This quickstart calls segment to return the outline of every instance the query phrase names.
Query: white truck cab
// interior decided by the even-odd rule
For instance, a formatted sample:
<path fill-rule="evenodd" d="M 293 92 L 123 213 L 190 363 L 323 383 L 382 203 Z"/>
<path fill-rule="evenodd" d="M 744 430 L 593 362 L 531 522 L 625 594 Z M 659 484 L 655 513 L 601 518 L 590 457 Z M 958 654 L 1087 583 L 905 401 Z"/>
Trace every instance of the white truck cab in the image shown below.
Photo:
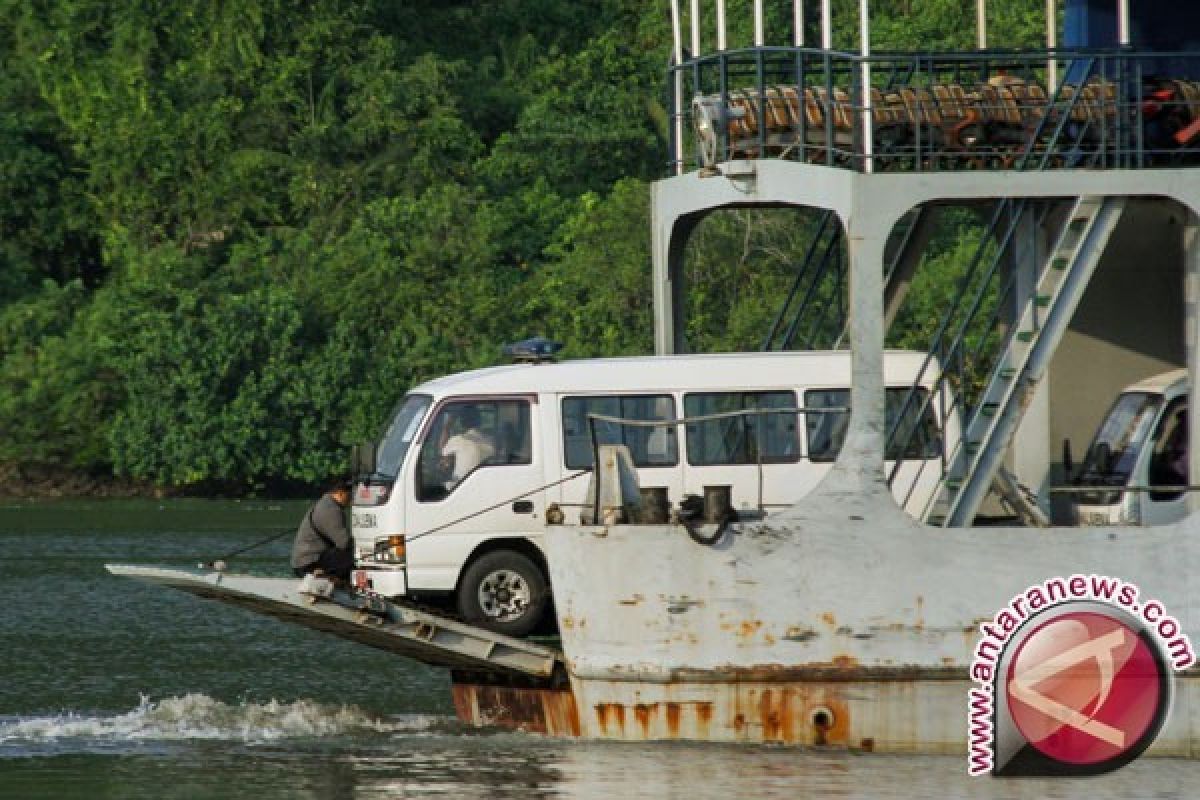
<path fill-rule="evenodd" d="M 1126 387 L 1119 395 L 1101 424 L 1088 450 L 1071 492 L 1075 523 L 1082 525 L 1159 525 L 1176 521 L 1187 514 L 1188 460 L 1188 379 L 1186 369 L 1177 369 L 1154 376 Z"/>
<path fill-rule="evenodd" d="M 549 603 L 549 585 L 541 541 L 547 521 L 580 521 L 595 444 L 623 444 L 630 449 L 642 487 L 664 488 L 672 505 L 711 486 L 730 486 L 733 508 L 745 515 L 778 512 L 807 494 L 828 471 L 841 446 L 847 422 L 851 379 L 850 354 L 842 351 L 638 357 L 506 365 L 450 375 L 415 387 L 400 401 L 374 451 L 373 469 L 356 483 L 352 519 L 357 561 L 354 584 L 390 597 L 406 596 L 424 602 L 451 601 L 465 620 L 511 635 L 524 635 L 537 626 Z M 957 441 L 959 426 L 927 385 L 915 385 L 927 357 L 924 353 L 888 352 L 884 360 L 889 428 L 903 412 L 904 457 L 892 483 L 897 502 L 918 513 L 930 503 L 942 474 L 946 440 Z M 596 420 L 593 443 L 590 415 L 664 423 L 652 428 Z M 751 409 L 767 409 L 766 413 L 676 423 L 680 420 Z M 889 473 L 898 453 L 888 453 Z"/>

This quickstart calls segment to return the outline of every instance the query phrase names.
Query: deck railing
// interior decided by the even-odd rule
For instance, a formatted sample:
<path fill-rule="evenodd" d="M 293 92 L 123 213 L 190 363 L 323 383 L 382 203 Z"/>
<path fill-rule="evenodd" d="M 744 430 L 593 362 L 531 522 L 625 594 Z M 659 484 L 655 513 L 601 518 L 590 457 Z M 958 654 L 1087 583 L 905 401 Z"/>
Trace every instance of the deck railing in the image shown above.
<path fill-rule="evenodd" d="M 721 163 L 738 159 L 782 158 L 860 171 L 927 171 L 977 169 L 1026 170 L 1077 168 L 1105 169 L 1200 166 L 1200 79 L 1173 73 L 1198 54 L 1097 50 L 880 54 L 868 55 L 795 47 L 760 47 L 714 52 L 671 67 L 672 111 L 677 122 L 671 144 L 671 171 L 714 170 Z"/>

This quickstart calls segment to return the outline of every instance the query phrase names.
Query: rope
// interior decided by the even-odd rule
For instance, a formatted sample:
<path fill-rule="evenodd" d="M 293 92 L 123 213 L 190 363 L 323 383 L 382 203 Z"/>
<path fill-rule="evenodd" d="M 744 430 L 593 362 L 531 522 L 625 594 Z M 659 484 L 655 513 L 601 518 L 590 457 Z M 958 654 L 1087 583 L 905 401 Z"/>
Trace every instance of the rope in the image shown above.
<path fill-rule="evenodd" d="M 254 543 L 234 550 L 224 555 L 209 561 L 201 561 L 197 566 L 202 569 L 207 568 L 213 568 L 219 571 L 223 569 L 224 562 L 236 556 L 270 543 L 287 536 L 295 533 L 295 529 L 286 529 Z"/>
<path fill-rule="evenodd" d="M 407 542 L 435 533 L 511 503 L 535 493 L 567 482 L 588 474 L 591 470 L 585 470 L 522 493 L 500 502 L 436 527 L 406 538 Z M 208 568 L 223 569 L 223 562 L 243 553 L 253 550 L 295 533 L 294 529 L 287 529 L 208 561 L 199 562 L 198 567 L 202 569 Z M 369 557 L 360 560 L 371 560 Z"/>
<path fill-rule="evenodd" d="M 436 533 L 514 502 L 528 496 L 589 474 L 592 470 L 584 470 L 535 488 L 443 524 L 410 536 L 405 537 L 406 544 L 429 535 Z M 374 560 L 374 556 L 363 557 L 359 560 Z"/>

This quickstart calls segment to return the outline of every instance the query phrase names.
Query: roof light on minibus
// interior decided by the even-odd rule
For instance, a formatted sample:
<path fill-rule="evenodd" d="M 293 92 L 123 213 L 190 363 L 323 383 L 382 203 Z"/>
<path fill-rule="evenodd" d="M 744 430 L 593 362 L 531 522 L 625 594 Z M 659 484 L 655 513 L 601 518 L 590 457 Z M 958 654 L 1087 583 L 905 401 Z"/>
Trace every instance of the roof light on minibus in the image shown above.
<path fill-rule="evenodd" d="M 515 362 L 522 363 L 539 363 L 553 361 L 555 356 L 564 347 L 561 343 L 553 341 L 541 336 L 537 336 L 518 342 L 505 345 L 502 350 L 503 355 Z"/>

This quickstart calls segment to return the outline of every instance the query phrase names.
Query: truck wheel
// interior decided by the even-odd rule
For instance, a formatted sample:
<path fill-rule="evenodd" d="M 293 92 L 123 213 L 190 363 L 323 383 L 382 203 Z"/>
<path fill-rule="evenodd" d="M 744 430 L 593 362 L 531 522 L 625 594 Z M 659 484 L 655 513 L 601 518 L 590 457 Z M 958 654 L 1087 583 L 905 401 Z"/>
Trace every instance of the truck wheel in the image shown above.
<path fill-rule="evenodd" d="M 512 550 L 501 550 L 485 554 L 473 562 L 463 575 L 457 595 L 458 611 L 466 622 L 511 636 L 525 636 L 539 623 L 546 607 L 547 595 L 547 582 L 541 571 L 528 557 Z"/>

